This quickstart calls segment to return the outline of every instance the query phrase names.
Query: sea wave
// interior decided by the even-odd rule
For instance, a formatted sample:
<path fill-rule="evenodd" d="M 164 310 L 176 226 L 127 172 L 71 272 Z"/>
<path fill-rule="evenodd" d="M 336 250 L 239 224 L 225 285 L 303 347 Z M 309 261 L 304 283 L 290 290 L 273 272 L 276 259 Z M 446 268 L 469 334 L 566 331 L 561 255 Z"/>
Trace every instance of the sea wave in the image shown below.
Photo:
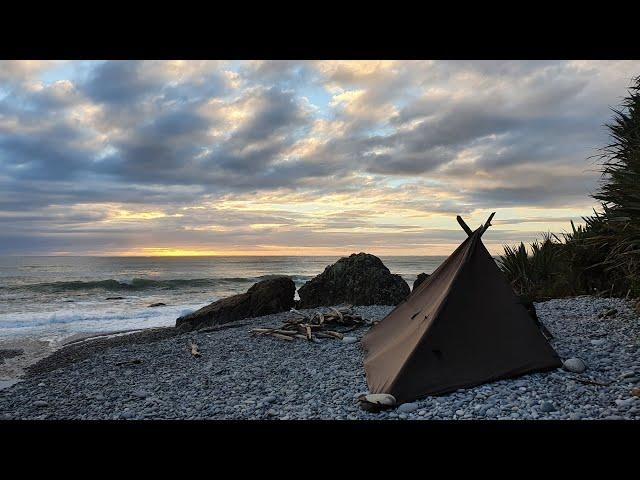
<path fill-rule="evenodd" d="M 89 331 L 108 331 L 124 327 L 133 328 L 140 326 L 152 326 L 173 325 L 178 317 L 192 312 L 205 304 L 167 306 L 161 309 L 150 309 L 146 308 L 130 309 L 125 307 L 116 309 L 100 310 L 96 309 L 91 311 L 69 309 L 50 312 L 31 312 L 0 315 L 0 336 L 7 333 L 20 333 L 20 330 L 28 330 L 34 328 L 47 326 L 52 328 L 61 327 L 67 324 L 80 324 Z"/>
<path fill-rule="evenodd" d="M 177 279 L 157 280 L 141 278 L 134 278 L 130 280 L 120 280 L 112 279 L 88 281 L 61 281 L 42 283 L 0 286 L 0 289 L 11 290 L 23 290 L 50 293 L 70 291 L 95 290 L 118 291 L 163 290 L 172 290 L 196 287 L 212 287 L 237 283 L 251 284 L 273 276 L 272 274 L 254 277 L 231 277 L 188 279 Z M 298 285 L 309 279 L 309 276 L 289 276 Z"/>

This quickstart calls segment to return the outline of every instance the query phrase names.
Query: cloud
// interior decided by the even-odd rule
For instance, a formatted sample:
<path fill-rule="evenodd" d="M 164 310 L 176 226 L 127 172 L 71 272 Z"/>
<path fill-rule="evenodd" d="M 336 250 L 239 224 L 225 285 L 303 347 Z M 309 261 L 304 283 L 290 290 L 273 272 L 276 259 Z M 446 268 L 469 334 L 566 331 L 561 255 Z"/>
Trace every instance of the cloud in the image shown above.
<path fill-rule="evenodd" d="M 290 244 L 306 251 L 362 245 L 417 253 L 428 245 L 457 243 L 459 232 L 453 218 L 456 213 L 483 216 L 486 209 L 503 209 L 505 218 L 487 238 L 497 242 L 525 237 L 533 232 L 505 229 L 516 218 L 547 218 L 538 209 L 556 210 L 549 218 L 580 218 L 595 204 L 589 197 L 598 182 L 597 164 L 587 160 L 606 140 L 605 123 L 634 75 L 640 74 L 640 62 L 608 61 L 253 61 L 249 62 L 205 61 L 5 62 L 0 63 L 0 222 L 12 231 L 0 244 L 0 253 L 136 249 L 156 240 L 198 248 L 284 249 Z"/>

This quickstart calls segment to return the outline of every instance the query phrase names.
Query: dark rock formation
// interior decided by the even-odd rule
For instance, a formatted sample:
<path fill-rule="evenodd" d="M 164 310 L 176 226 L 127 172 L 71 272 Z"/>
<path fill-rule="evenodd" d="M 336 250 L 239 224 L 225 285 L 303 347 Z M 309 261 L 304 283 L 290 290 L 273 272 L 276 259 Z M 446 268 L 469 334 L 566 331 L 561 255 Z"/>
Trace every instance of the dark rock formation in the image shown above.
<path fill-rule="evenodd" d="M 176 327 L 186 330 L 194 330 L 213 326 L 248 318 L 277 313 L 290 310 L 294 306 L 295 284 L 289 277 L 282 276 L 266 279 L 255 284 L 245 293 L 221 299 L 190 314 L 181 317 L 176 320 Z"/>
<path fill-rule="evenodd" d="M 416 287 L 417 287 L 425 280 L 429 277 L 429 274 L 427 274 L 423 272 L 423 273 L 418 274 L 417 278 L 416 279 L 413 284 L 413 288 L 412 291 L 415 291 Z"/>
<path fill-rule="evenodd" d="M 312 308 L 320 306 L 329 306 L 344 303 L 355 305 L 396 305 L 406 298 L 410 292 L 409 286 L 400 275 L 391 274 L 389 270 L 377 256 L 364 253 L 359 253 L 342 258 L 332 265 L 326 267 L 324 272 L 305 283 L 298 291 L 300 297 L 299 308 Z"/>
<path fill-rule="evenodd" d="M 161 302 L 156 302 L 158 303 L 153 303 L 147 306 L 150 307 L 157 307 L 166 306 L 166 304 Z"/>
<path fill-rule="evenodd" d="M 0 349 L 0 364 L 3 364 L 5 359 L 11 358 L 23 355 L 25 350 L 21 349 Z"/>

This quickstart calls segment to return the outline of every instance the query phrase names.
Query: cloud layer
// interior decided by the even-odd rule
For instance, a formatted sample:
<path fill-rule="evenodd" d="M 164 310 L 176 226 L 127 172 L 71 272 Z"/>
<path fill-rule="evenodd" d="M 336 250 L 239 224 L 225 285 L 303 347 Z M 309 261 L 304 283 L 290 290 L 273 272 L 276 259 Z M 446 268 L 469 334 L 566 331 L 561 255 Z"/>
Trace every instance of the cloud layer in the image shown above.
<path fill-rule="evenodd" d="M 614 61 L 437 61 L 250 61 L 246 62 L 194 61 L 27 62 L 1 61 L 0 70 L 0 254 L 160 254 L 164 253 L 343 254 L 362 249 L 381 254 L 447 254 L 464 236 L 454 220 L 458 213 L 478 225 L 490 211 L 497 210 L 496 223 L 485 240 L 496 249 L 503 243 L 529 239 L 541 231 L 565 229 L 568 221 L 589 213 L 594 204 L 589 195 L 598 185 L 597 163 L 590 159 L 606 141 L 605 124 L 634 76 L 640 75 L 640 62 Z"/>

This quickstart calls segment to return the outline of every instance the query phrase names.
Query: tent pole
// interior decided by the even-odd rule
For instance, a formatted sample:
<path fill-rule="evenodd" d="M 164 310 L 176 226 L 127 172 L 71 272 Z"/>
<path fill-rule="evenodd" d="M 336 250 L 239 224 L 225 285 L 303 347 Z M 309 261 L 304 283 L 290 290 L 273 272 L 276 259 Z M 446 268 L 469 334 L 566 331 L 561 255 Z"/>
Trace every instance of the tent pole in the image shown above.
<path fill-rule="evenodd" d="M 493 212 L 489 217 L 482 228 L 482 235 L 491 225 L 491 221 L 493 218 L 496 212 Z"/>
<path fill-rule="evenodd" d="M 456 219 L 460 225 L 467 234 L 469 236 L 470 236 L 474 233 L 472 231 L 464 221 L 460 215 L 459 214 L 456 218 Z"/>

